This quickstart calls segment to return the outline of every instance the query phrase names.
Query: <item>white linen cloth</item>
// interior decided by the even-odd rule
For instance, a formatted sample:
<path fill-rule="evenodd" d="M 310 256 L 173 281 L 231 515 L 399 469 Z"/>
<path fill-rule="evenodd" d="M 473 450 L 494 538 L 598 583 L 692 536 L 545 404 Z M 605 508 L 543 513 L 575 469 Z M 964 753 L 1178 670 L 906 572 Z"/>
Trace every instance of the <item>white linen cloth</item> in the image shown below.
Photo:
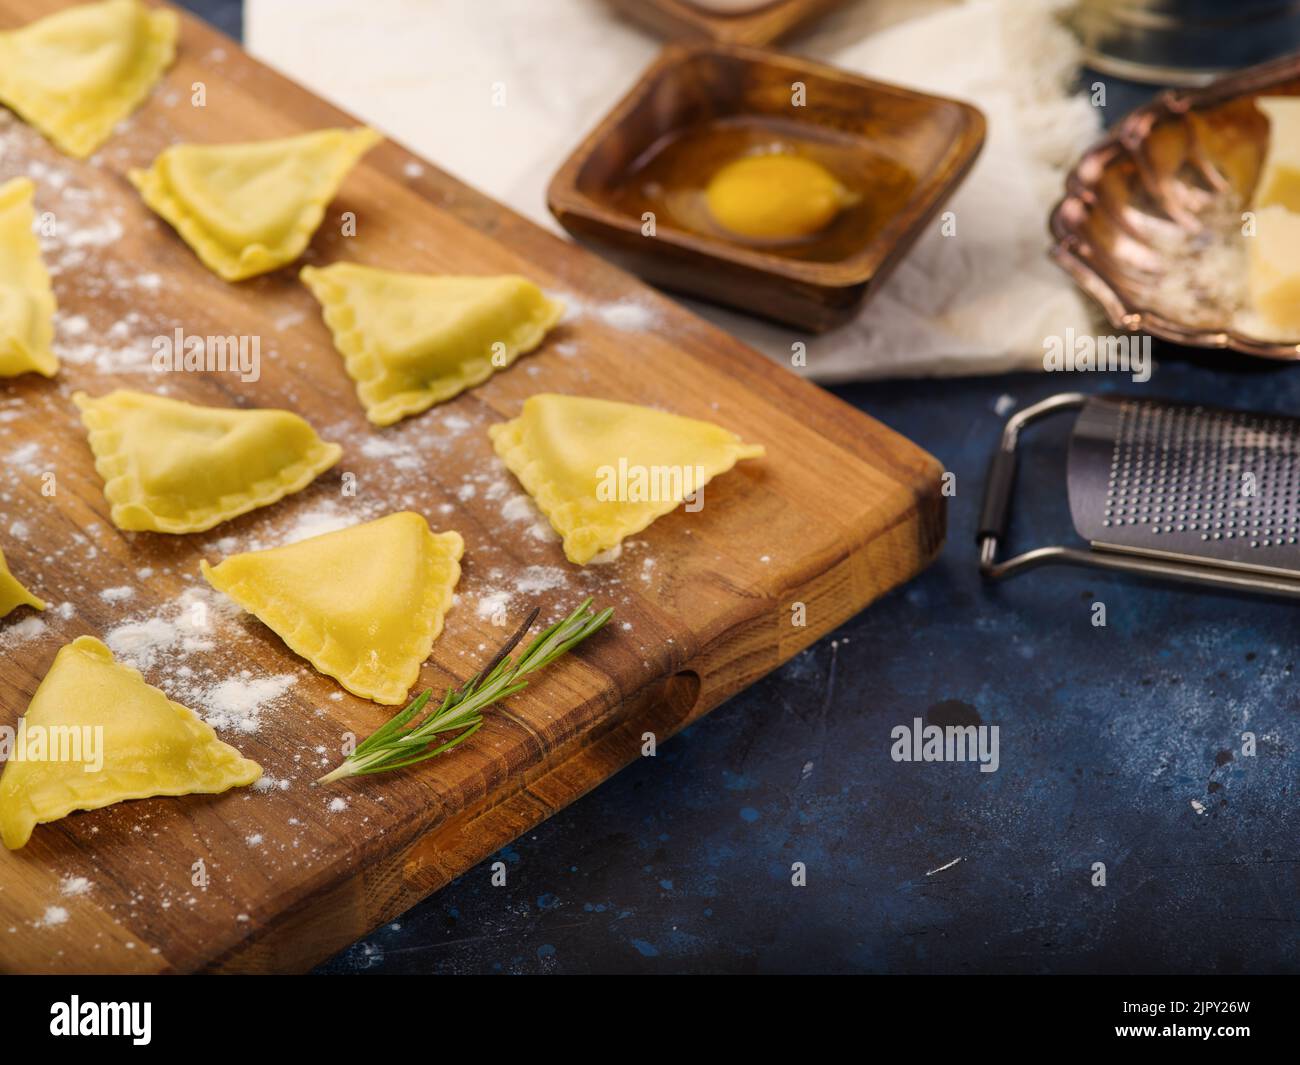
<path fill-rule="evenodd" d="M 853 322 L 818 338 L 696 302 L 690 306 L 770 356 L 788 364 L 793 341 L 807 343 L 807 374 L 819 380 L 976 373 L 1042 366 L 1044 336 L 1093 331 L 1091 308 L 1065 275 L 1046 259 L 1048 212 L 1062 190 L 1064 173 L 1099 129 L 1099 116 L 1086 97 L 1070 93 L 1078 58 L 1073 39 L 1052 17 L 1057 0 L 855 0 L 780 47 L 872 77 L 967 100 L 982 108 L 990 127 L 982 156 L 946 208 L 956 213 L 957 235 L 942 237 L 936 220 Z M 252 53 L 538 223 L 559 230 L 544 204 L 549 179 L 578 141 L 632 85 L 663 43 L 594 0 L 246 0 L 245 38 Z"/>

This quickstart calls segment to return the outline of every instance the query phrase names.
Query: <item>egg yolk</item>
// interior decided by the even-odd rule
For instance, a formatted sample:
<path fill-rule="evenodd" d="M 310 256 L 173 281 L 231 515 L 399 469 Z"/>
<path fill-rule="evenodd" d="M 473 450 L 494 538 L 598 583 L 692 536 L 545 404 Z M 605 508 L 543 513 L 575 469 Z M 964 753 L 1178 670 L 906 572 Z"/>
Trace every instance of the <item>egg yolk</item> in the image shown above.
<path fill-rule="evenodd" d="M 811 235 L 826 227 L 843 207 L 853 202 L 854 198 L 830 172 L 814 161 L 791 154 L 766 154 L 739 158 L 718 170 L 707 187 L 706 198 L 709 211 L 718 224 L 734 234 L 756 240 L 788 240 Z"/>

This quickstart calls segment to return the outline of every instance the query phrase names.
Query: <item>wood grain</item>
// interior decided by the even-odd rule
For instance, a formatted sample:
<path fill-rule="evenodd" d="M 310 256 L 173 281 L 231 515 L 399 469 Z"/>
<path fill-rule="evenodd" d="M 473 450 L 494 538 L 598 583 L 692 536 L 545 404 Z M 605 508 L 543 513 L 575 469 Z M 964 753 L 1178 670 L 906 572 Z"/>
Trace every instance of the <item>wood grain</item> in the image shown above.
<path fill-rule="evenodd" d="M 293 685 L 253 731 L 222 733 L 278 784 L 211 797 L 138 800 L 40 827 L 24 850 L 0 853 L 0 969 L 8 971 L 280 971 L 304 969 L 406 908 L 639 757 L 645 731 L 662 741 L 926 566 L 943 542 L 944 514 L 938 463 L 899 436 L 776 366 L 599 259 L 539 229 L 389 142 L 372 152 L 345 183 L 305 261 L 348 259 L 399 269 L 466 273 L 521 272 L 573 304 L 576 312 L 538 353 L 446 406 L 381 433 L 368 427 L 314 302 L 290 269 L 236 286 L 218 281 L 138 200 L 123 174 L 174 141 L 216 142 L 281 135 L 351 121 L 334 108 L 253 61 L 205 25 L 186 15 L 177 65 L 142 110 L 90 164 L 65 159 L 16 121 L 0 126 L 0 179 L 31 172 L 39 209 L 63 213 L 64 241 L 52 253 L 66 365 L 53 383 L 26 376 L 0 385 L 0 537 L 13 569 L 53 605 L 40 636 L 14 639 L 27 610 L 0 621 L 0 725 L 14 725 L 60 646 L 83 632 L 102 636 L 129 620 L 165 617 L 187 590 L 199 588 L 198 561 L 282 538 L 294 524 L 330 507 L 358 520 L 409 507 L 466 538 L 461 595 L 420 681 L 436 688 L 463 680 L 505 633 L 476 609 L 496 588 L 517 589 L 521 574 L 561 575 L 562 584 L 511 599 L 512 622 L 535 600 L 553 617 L 587 593 L 618 611 L 611 627 L 502 708 L 457 755 L 412 771 L 316 789 L 309 784 L 349 733 L 371 732 L 390 712 L 350 696 L 310 670 L 252 618 L 216 619 L 211 647 L 162 653 L 144 674 L 183 702 L 183 680 L 292 675 Z M 661 518 L 615 564 L 581 571 L 504 514 L 491 486 L 504 477 L 486 438 L 486 425 L 516 414 L 526 396 L 543 389 L 647 403 L 724 424 L 769 450 L 710 485 L 704 509 Z M 113 528 L 69 394 L 124 385 L 205 403 L 292 408 L 345 448 L 344 461 L 304 493 L 195 537 L 125 534 Z M 104 355 L 179 327 L 192 334 L 250 334 L 263 338 L 262 378 L 246 385 L 225 374 L 157 374 L 118 367 Z M 0 28 L 65 5 L 46 0 L 0 0 Z M 69 236 L 102 216 L 121 225 L 111 242 L 78 244 Z M 339 236 L 340 214 L 356 212 L 357 236 Z M 189 104 L 194 83 L 206 84 L 206 107 Z M 805 603 L 807 626 L 791 625 L 793 603 Z M 206 888 L 191 884 L 196 862 L 207 870 Z M 54 497 L 41 494 L 46 473 L 58 479 Z M 70 878 L 85 878 L 89 890 L 69 893 Z"/>

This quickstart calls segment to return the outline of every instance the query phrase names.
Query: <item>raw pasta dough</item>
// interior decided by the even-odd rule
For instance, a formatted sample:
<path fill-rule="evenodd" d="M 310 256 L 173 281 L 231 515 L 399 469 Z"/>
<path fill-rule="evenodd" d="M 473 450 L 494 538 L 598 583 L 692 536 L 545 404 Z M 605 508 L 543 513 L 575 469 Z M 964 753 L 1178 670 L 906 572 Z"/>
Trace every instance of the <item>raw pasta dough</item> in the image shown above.
<path fill-rule="evenodd" d="M 0 377 L 14 376 L 31 371 L 50 377 L 57 372 L 59 364 L 52 348 L 55 301 L 48 274 L 42 260 L 39 243 L 34 233 L 33 184 L 28 178 L 16 178 L 0 186 Z"/>
<path fill-rule="evenodd" d="M 28 605 L 38 610 L 44 610 L 46 604 L 21 584 L 9 569 L 2 550 L 0 550 L 0 617 L 3 617 L 21 605 Z"/>
<path fill-rule="evenodd" d="M 324 316 L 370 421 L 383 427 L 446 400 L 477 384 L 539 346 L 564 313 L 563 304 L 547 298 L 535 284 L 520 276 L 464 277 L 400 273 L 340 262 L 323 269 L 304 268 L 300 276 L 322 305 Z"/>
<path fill-rule="evenodd" d="M 18 113 L 69 155 L 86 158 L 108 138 L 115 126 L 134 111 L 173 61 L 179 21 L 172 11 L 148 9 L 136 0 L 106 0 L 100 3 L 82 5 L 45 17 L 17 30 L 0 34 L 0 102 Z"/>
<path fill-rule="evenodd" d="M 174 227 L 207 266 L 226 281 L 237 281 L 273 270 L 296 259 L 305 250 L 345 177 L 361 156 L 383 138 L 373 130 L 363 127 L 351 130 L 328 129 L 282 139 L 226 145 L 177 145 L 163 150 L 148 170 L 131 170 L 128 175 L 148 205 Z"/>
<path fill-rule="evenodd" d="M 98 640 L 84 635 L 61 649 L 32 699 L 0 779 L 0 837 L 9 850 L 24 847 L 37 824 L 58 820 L 75 810 L 94 810 L 126 799 L 219 792 L 252 783 L 261 776 L 261 768 L 218 739 L 214 731 L 193 712 L 146 683 L 136 670 L 116 662 L 108 648 Z M 74 745 L 57 753 L 78 753 L 78 760 L 54 760 L 56 737 L 75 738 Z M 33 758 L 36 742 L 44 743 L 46 758 Z M 103 764 L 93 770 L 96 750 Z"/>
<path fill-rule="evenodd" d="M 459 576 L 464 541 L 454 530 L 434 535 L 422 515 L 404 512 L 281 547 L 232 556 L 213 568 L 205 560 L 200 567 L 208 582 L 262 620 L 295 652 L 358 696 L 391 705 L 403 703 L 442 628 Z"/>
<path fill-rule="evenodd" d="M 114 523 L 124 530 L 181 533 L 202 531 L 301 490 L 338 461 L 342 452 L 338 445 L 322 441 L 306 421 L 289 411 L 212 408 L 133 391 L 118 390 L 97 399 L 78 391 L 72 398 L 80 409 Z"/>
<path fill-rule="evenodd" d="M 528 398 L 518 419 L 489 427 L 494 448 L 563 538 L 566 557 L 581 565 L 667 514 L 714 477 L 731 469 L 738 460 L 764 455 L 762 446 L 746 444 L 735 434 L 719 426 L 646 407 L 605 400 L 543 393 Z"/>

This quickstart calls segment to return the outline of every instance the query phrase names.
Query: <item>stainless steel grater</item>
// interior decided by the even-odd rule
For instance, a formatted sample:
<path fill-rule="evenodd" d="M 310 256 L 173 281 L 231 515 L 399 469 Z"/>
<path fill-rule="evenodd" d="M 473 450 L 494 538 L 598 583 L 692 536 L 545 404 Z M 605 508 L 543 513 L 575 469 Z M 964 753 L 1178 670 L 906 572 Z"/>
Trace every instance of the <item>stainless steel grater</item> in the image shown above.
<path fill-rule="evenodd" d="M 1075 564 L 1265 593 L 1300 596 L 1300 419 L 1155 400 L 1070 393 L 1053 396 L 1011 416 L 990 466 L 978 533 L 981 571 L 993 580 L 1047 563 Z M 997 559 L 998 544 L 1005 540 L 1014 483 L 1018 435 L 1028 425 L 1054 412 L 1079 410 L 1069 445 L 1067 483 L 1073 523 L 1089 549 L 1054 546 L 1035 549 L 1003 561 Z"/>

